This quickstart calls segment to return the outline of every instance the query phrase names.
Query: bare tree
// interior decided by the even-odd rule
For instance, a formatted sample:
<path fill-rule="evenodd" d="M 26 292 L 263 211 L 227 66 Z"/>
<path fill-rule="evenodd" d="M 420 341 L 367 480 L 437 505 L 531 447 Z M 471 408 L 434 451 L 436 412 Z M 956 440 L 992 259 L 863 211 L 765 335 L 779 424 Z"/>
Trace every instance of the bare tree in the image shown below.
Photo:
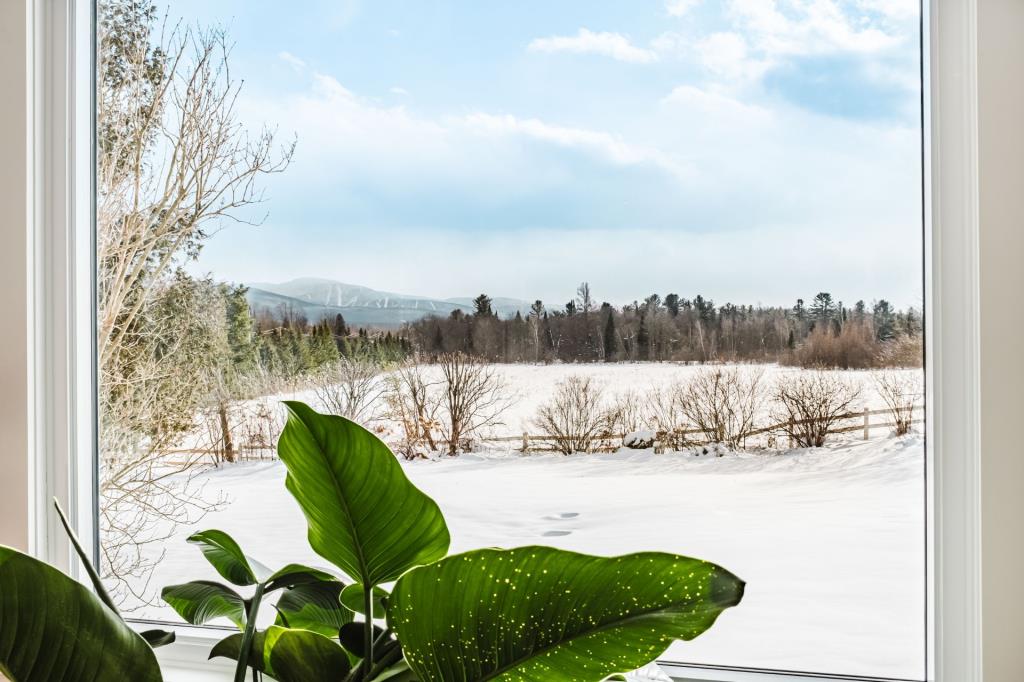
<path fill-rule="evenodd" d="M 440 406 L 437 383 L 428 380 L 422 365 L 414 358 L 391 371 L 386 377 L 385 382 L 384 398 L 389 417 L 402 427 L 403 437 L 397 448 L 405 458 L 411 459 L 437 450 L 437 440 L 434 434 L 438 427 L 438 413 Z"/>
<path fill-rule="evenodd" d="M 460 352 L 441 354 L 437 361 L 442 377 L 440 399 L 443 417 L 439 424 L 439 430 L 447 444 L 449 454 L 454 455 L 469 448 L 471 438 L 485 429 L 500 425 L 502 416 L 511 404 L 506 385 L 494 366 L 485 363 L 479 359 Z"/>
<path fill-rule="evenodd" d="M 200 457 L 173 451 L 179 441 L 198 430 L 197 415 L 209 405 L 209 388 L 216 383 L 224 322 L 206 319 L 223 313 L 223 302 L 212 298 L 216 287 L 185 275 L 180 266 L 197 255 L 203 241 L 224 222 L 248 219 L 248 207 L 261 200 L 258 178 L 285 169 L 292 155 L 291 144 L 275 152 L 274 133 L 264 130 L 252 137 L 237 119 L 236 108 L 239 86 L 229 73 L 227 41 L 223 32 L 160 27 L 152 0 L 101 0 L 98 11 L 97 166 L 97 220 L 99 416 L 102 459 L 100 512 L 103 537 L 103 572 L 123 606 L 153 599 L 140 583 L 153 564 L 141 549 L 170 536 L 176 524 L 194 522 L 217 504 L 207 500 L 194 480 Z M 233 454 L 235 444 L 223 442 L 231 430 L 221 425 L 221 450 Z"/>
<path fill-rule="evenodd" d="M 873 373 L 873 379 L 878 393 L 886 405 L 894 425 L 895 435 L 902 436 L 910 432 L 913 424 L 916 403 L 922 396 L 922 378 L 920 372 L 910 371 L 881 371 Z"/>
<path fill-rule="evenodd" d="M 677 385 L 677 395 L 675 399 L 679 410 L 689 423 L 701 431 L 706 439 L 711 442 L 726 443 L 733 447 L 743 447 L 748 434 L 754 430 L 755 422 L 763 407 L 765 397 L 762 384 L 763 370 L 732 368 L 705 368 L 698 371 L 689 381 Z"/>
<path fill-rule="evenodd" d="M 369 357 L 343 357 L 338 361 L 315 373 L 311 378 L 316 396 L 322 407 L 332 414 L 340 415 L 365 426 L 379 419 L 380 399 L 384 390 L 380 365 Z"/>
<path fill-rule="evenodd" d="M 568 455 L 580 452 L 590 452 L 594 442 L 607 432 L 607 420 L 603 405 L 603 391 L 601 386 L 590 377 L 577 375 L 568 377 L 557 384 L 552 399 L 540 407 L 534 420 L 537 427 L 547 436 L 553 440 L 558 451 Z"/>
<path fill-rule="evenodd" d="M 773 396 L 776 406 L 774 416 L 776 420 L 785 424 L 784 430 L 798 447 L 822 447 L 838 422 L 847 416 L 860 396 L 860 388 L 833 373 L 820 370 L 800 370 L 779 378 L 775 386 Z"/>

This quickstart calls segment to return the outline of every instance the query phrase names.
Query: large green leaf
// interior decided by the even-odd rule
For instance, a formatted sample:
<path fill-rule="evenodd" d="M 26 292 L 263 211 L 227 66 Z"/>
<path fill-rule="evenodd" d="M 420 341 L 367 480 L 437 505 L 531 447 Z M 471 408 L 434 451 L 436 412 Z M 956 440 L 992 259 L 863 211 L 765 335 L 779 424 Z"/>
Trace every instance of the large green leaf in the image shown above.
<path fill-rule="evenodd" d="M 343 648 L 335 641 L 319 634 L 307 630 L 297 629 L 288 629 L 271 625 L 266 631 L 263 644 L 263 662 L 266 673 L 281 682 L 326 682 L 341 680 L 350 670 L 350 661 Z"/>
<path fill-rule="evenodd" d="M 288 401 L 289 419 L 279 441 L 278 452 L 288 471 L 285 485 L 299 503 L 307 519 L 309 543 L 316 552 L 362 584 L 376 585 L 393 580 L 411 567 L 441 558 L 446 554 L 450 541 L 448 530 L 438 506 L 408 480 L 393 453 L 373 433 L 342 417 L 318 414 L 306 405 Z"/>
<path fill-rule="evenodd" d="M 355 613 L 364 614 L 366 610 L 365 603 L 365 590 L 361 584 L 356 583 L 345 587 L 340 596 L 341 604 Z M 371 604 L 372 608 L 372 618 L 384 618 L 388 594 L 382 587 L 375 587 L 372 592 Z"/>
<path fill-rule="evenodd" d="M 227 618 L 241 629 L 246 621 L 244 600 L 239 594 L 222 584 L 210 581 L 192 581 L 192 582 L 164 587 L 160 595 L 185 621 L 194 625 L 202 625 L 220 617 Z"/>
<path fill-rule="evenodd" d="M 745 583 L 724 569 L 704 561 L 661 553 L 645 553 L 609 558 L 591 556 L 545 547 L 525 547 L 511 550 L 485 549 L 454 556 L 407 572 L 398 581 L 388 601 L 388 622 L 402 643 L 408 663 L 424 682 L 537 681 L 559 680 L 598 681 L 613 673 L 635 670 L 658 657 L 674 639 L 690 640 L 710 627 L 721 612 L 741 600 Z"/>
<path fill-rule="evenodd" d="M 236 541 L 223 531 L 213 529 L 196 533 L 187 539 L 188 543 L 198 546 L 206 558 L 222 577 L 235 585 L 246 586 L 266 581 L 271 574 L 268 569 L 245 555 Z"/>
<path fill-rule="evenodd" d="M 352 611 L 344 607 L 339 600 L 344 584 L 337 582 L 313 582 L 299 585 L 284 591 L 275 605 L 278 613 L 278 624 L 293 628 L 307 629 L 329 637 L 337 637 L 338 632 L 343 625 L 352 621 L 353 616 Z"/>
<path fill-rule="evenodd" d="M 340 680 L 352 669 L 349 657 L 341 646 L 332 639 L 307 630 L 271 626 L 265 631 L 255 632 L 251 647 L 249 665 L 281 682 L 327 682 Z M 209 658 L 221 657 L 238 660 L 242 638 L 241 633 L 235 633 L 217 643 L 211 651 Z"/>
<path fill-rule="evenodd" d="M 0 672 L 15 682 L 158 682 L 162 679 L 154 653 L 147 643 L 85 587 L 46 564 L 12 549 L 0 546 Z"/>

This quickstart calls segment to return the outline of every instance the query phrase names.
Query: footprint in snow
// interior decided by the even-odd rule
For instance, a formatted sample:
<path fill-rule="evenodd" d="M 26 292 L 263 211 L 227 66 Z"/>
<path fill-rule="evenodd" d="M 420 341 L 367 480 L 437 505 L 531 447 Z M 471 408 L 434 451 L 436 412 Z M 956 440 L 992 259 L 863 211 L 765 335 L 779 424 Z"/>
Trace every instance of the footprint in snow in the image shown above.
<path fill-rule="evenodd" d="M 571 519 L 578 517 L 580 514 L 576 512 L 567 512 L 546 516 L 542 518 L 545 520 L 553 520 L 551 521 Z"/>
<path fill-rule="evenodd" d="M 542 533 L 542 537 L 558 537 L 570 535 L 573 531 L 555 530 L 549 530 Z"/>

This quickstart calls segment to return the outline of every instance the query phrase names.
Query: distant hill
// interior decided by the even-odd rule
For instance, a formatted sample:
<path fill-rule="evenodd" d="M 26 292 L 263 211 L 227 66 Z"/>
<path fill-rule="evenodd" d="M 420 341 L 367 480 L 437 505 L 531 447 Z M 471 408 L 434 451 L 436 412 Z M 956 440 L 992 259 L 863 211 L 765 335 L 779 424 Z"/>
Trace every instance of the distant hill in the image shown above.
<path fill-rule="evenodd" d="M 281 283 L 248 283 L 249 290 L 247 296 L 250 305 L 257 310 L 264 308 L 274 310 L 284 307 L 300 310 L 311 322 L 341 313 L 348 324 L 393 327 L 431 315 L 446 317 L 457 309 L 470 314 L 473 310 L 472 297 L 440 299 L 378 291 L 370 288 L 317 278 L 303 278 Z M 517 311 L 526 314 L 529 309 L 529 303 L 515 299 L 494 297 L 494 308 L 501 318 L 513 316 Z"/>

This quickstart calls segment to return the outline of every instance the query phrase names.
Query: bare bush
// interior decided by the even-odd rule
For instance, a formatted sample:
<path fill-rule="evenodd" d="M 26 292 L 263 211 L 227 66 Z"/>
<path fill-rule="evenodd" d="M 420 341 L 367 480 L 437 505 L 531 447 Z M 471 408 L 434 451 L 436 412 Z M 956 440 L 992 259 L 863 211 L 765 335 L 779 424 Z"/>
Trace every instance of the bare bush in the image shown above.
<path fill-rule="evenodd" d="M 917 372 L 910 371 L 906 372 L 877 372 L 872 376 L 879 395 L 885 403 L 894 426 L 895 435 L 902 436 L 910 432 L 913 424 L 916 403 L 922 395 L 922 386 L 921 375 Z"/>
<path fill-rule="evenodd" d="M 535 418 L 535 424 L 545 436 L 553 439 L 556 449 L 566 455 L 591 451 L 594 442 L 607 432 L 607 420 L 605 412 L 602 408 L 603 398 L 603 389 L 596 381 L 586 376 L 570 376 L 558 383 L 552 399 L 540 407 Z"/>
<path fill-rule="evenodd" d="M 876 365 L 881 367 L 896 368 L 919 368 L 923 366 L 924 356 L 923 338 L 920 334 L 914 335 L 905 334 L 884 343 L 876 356 Z"/>
<path fill-rule="evenodd" d="M 384 400 L 387 410 L 388 417 L 399 424 L 402 430 L 402 437 L 397 449 L 407 459 L 412 459 L 437 450 L 437 442 L 434 434 L 438 426 L 438 413 L 440 406 L 440 401 L 437 391 L 437 382 L 429 381 L 423 367 L 416 358 L 399 366 L 389 373 L 385 380 Z"/>
<path fill-rule="evenodd" d="M 850 412 L 861 391 L 859 387 L 830 372 L 815 370 L 801 370 L 782 377 L 776 383 L 773 395 L 776 406 L 774 416 L 777 421 L 784 423 L 783 429 L 798 447 L 822 447 L 839 422 Z"/>
<path fill-rule="evenodd" d="M 825 369 L 864 369 L 875 367 L 879 346 L 869 325 L 850 323 L 843 326 L 842 331 L 836 334 L 829 325 L 823 325 L 808 335 L 805 341 L 786 358 L 787 363 L 804 368 Z"/>
<path fill-rule="evenodd" d="M 330 413 L 344 417 L 365 426 L 379 419 L 379 399 L 383 393 L 384 387 L 381 377 L 381 366 L 371 358 L 346 356 L 313 374 L 311 379 L 314 392 L 321 406 Z"/>
<path fill-rule="evenodd" d="M 755 422 L 764 402 L 764 391 L 762 386 L 763 370 L 733 368 L 705 368 L 696 373 L 687 383 L 678 385 L 676 399 L 679 411 L 693 427 L 700 430 L 708 441 L 728 444 L 733 447 L 743 447 L 748 434 L 754 430 Z"/>
<path fill-rule="evenodd" d="M 628 390 L 614 395 L 604 412 L 605 430 L 611 434 L 627 434 L 647 428 L 648 424 L 647 415 L 644 408 L 642 396 L 636 390 Z"/>
<path fill-rule="evenodd" d="M 501 417 L 511 404 L 507 386 L 495 367 L 478 358 L 459 352 L 442 354 L 436 359 L 442 378 L 440 389 L 440 402 L 443 418 L 439 420 L 439 430 L 448 447 L 448 454 L 455 455 L 462 451 L 470 449 L 473 437 L 486 429 L 501 425 Z"/>
<path fill-rule="evenodd" d="M 677 381 L 663 388 L 654 388 L 647 395 L 647 422 L 658 434 L 659 440 L 670 450 L 680 450 L 691 444 L 687 433 L 690 426 L 688 419 L 681 409 L 680 404 L 680 398 L 685 387 L 684 383 Z"/>

